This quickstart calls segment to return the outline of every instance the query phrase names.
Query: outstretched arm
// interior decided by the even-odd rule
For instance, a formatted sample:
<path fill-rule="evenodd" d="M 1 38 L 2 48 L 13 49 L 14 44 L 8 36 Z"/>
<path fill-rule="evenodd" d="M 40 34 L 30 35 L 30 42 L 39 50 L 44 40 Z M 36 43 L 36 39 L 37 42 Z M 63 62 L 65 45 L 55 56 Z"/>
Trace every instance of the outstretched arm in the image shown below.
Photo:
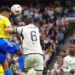
<path fill-rule="evenodd" d="M 5 28 L 5 32 L 10 33 L 14 33 L 14 29 L 16 28 Z"/>
<path fill-rule="evenodd" d="M 5 28 L 5 32 L 9 33 L 13 34 L 11 33 L 16 33 L 21 34 L 22 30 L 23 32 L 23 27 L 15 27 L 13 28 Z"/>

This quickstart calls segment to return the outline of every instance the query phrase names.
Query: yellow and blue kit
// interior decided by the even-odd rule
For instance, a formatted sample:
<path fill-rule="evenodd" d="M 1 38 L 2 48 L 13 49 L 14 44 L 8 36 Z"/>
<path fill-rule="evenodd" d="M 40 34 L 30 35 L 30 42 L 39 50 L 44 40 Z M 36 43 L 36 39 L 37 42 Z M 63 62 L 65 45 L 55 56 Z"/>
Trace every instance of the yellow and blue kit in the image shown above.
<path fill-rule="evenodd" d="M 5 32 L 5 28 L 10 27 L 11 27 L 11 24 L 8 18 L 5 17 L 0 15 L 0 64 L 3 64 L 5 62 L 6 58 L 6 53 L 10 53 L 13 54 L 20 50 L 20 47 L 16 44 L 15 44 L 9 39 L 11 38 L 10 34 Z"/>

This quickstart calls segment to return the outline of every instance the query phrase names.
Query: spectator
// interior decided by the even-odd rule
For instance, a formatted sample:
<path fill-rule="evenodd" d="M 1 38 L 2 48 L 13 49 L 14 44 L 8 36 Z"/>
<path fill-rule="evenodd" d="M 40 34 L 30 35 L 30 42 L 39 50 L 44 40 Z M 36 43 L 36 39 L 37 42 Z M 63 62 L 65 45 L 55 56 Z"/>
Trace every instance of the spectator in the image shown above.
<path fill-rule="evenodd" d="M 75 58 L 75 45 L 71 45 L 69 48 L 69 55 L 66 56 L 63 61 L 63 67 L 64 75 L 74 75 L 75 73 L 75 60 L 74 62 Z"/>

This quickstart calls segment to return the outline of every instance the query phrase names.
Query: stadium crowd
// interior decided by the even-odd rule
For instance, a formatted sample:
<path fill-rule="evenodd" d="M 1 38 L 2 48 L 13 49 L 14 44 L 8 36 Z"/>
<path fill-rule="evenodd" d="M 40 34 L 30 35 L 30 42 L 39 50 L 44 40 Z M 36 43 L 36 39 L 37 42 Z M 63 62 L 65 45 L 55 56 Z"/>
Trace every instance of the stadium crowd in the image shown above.
<path fill-rule="evenodd" d="M 24 21 L 25 19 L 25 18 L 29 17 L 34 19 L 35 23 L 35 25 L 37 25 L 39 27 L 40 31 L 41 44 L 43 49 L 44 55 L 44 68 L 45 66 L 44 73 L 42 74 L 47 75 L 63 75 L 62 68 L 64 56 L 66 56 L 68 53 L 68 51 L 64 50 L 63 51 L 61 47 L 63 46 L 63 45 L 67 37 L 69 28 L 69 25 L 66 19 L 66 17 L 75 17 L 75 6 L 71 6 L 71 2 L 67 0 L 65 3 L 65 5 L 63 6 L 60 1 L 54 1 L 54 5 L 53 3 L 51 4 L 50 2 L 50 4 L 43 7 L 38 3 L 35 7 L 33 5 L 27 6 L 23 6 L 23 11 L 21 15 L 17 16 L 18 17 L 11 16 L 10 20 L 12 24 L 14 27 L 17 26 L 21 26 L 26 25 Z M 19 36 L 14 36 L 14 34 L 12 39 L 13 41 L 21 46 L 22 41 L 21 43 L 20 38 Z M 11 66 L 11 71 L 12 69 L 19 70 L 18 69 L 18 64 L 17 62 L 13 62 L 13 64 Z M 8 53 L 9 63 L 10 61 L 9 59 L 11 59 L 9 56 L 9 55 Z M 16 58 L 12 58 L 15 60 L 16 60 Z M 15 65 L 16 65 L 16 69 L 15 69 Z"/>

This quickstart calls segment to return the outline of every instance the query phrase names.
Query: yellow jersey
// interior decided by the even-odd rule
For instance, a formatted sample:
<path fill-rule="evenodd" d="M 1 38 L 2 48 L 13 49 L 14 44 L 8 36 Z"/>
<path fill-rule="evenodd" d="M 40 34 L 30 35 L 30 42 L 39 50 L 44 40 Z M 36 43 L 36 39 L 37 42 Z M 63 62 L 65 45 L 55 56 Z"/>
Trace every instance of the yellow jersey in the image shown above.
<path fill-rule="evenodd" d="M 0 16 L 0 38 L 10 39 L 12 37 L 9 35 L 10 34 L 5 32 L 5 28 L 12 26 L 11 25 L 11 24 L 8 18 L 1 15 Z"/>

